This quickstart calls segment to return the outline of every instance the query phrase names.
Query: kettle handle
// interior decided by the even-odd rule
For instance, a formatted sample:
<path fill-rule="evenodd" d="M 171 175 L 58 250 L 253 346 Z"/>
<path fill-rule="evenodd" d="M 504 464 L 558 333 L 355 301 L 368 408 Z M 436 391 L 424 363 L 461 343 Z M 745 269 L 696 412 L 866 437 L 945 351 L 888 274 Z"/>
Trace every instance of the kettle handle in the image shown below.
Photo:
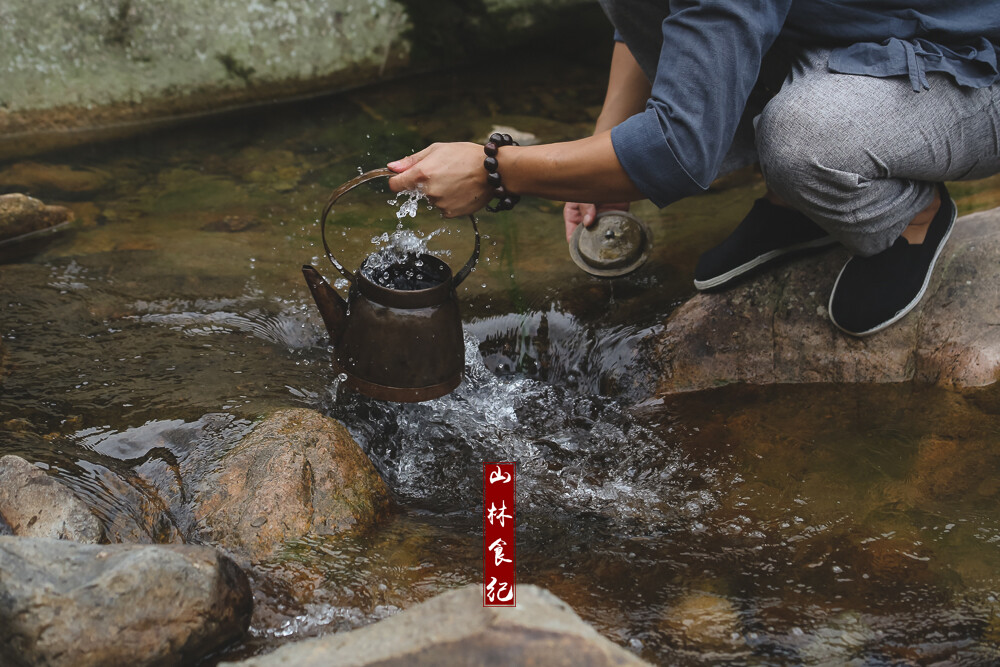
<path fill-rule="evenodd" d="M 344 278 L 353 281 L 355 277 L 353 273 L 347 269 L 335 258 L 326 240 L 325 229 L 327 218 L 335 203 L 347 192 L 362 184 L 380 177 L 390 177 L 397 174 L 388 168 L 380 168 L 363 173 L 348 181 L 334 191 L 323 210 L 321 220 L 321 235 L 324 248 L 328 259 Z M 471 272 L 478 260 L 480 253 L 480 235 L 475 217 L 469 215 L 475 234 L 475 240 L 474 251 L 464 266 L 454 277 L 452 286 L 457 287 Z"/>

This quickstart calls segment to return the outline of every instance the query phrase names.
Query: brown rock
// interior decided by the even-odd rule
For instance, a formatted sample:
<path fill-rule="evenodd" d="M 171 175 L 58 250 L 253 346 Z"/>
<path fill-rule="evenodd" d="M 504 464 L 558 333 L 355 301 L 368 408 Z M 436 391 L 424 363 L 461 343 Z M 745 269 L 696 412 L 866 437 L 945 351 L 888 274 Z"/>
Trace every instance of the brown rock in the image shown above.
<path fill-rule="evenodd" d="M 673 313 L 653 342 L 652 363 L 659 378 L 658 395 L 701 390 L 732 383 L 760 384 L 829 382 L 866 383 L 904 382 L 912 379 L 954 387 L 971 387 L 992 384 L 1000 375 L 1000 329 L 995 316 L 1000 309 L 1000 294 L 993 288 L 1000 280 L 1000 208 L 964 217 L 958 221 L 922 303 L 900 322 L 872 336 L 860 339 L 840 333 L 828 319 L 826 306 L 831 288 L 848 254 L 839 249 L 775 269 L 750 282 L 722 293 L 698 294 Z"/>
<path fill-rule="evenodd" d="M 36 199 L 20 194 L 0 195 L 0 241 L 13 238 L 37 231 L 53 227 L 74 220 L 74 213 L 65 207 L 57 206 L 48 206 Z"/>
<path fill-rule="evenodd" d="M 724 597 L 708 593 L 695 592 L 685 596 L 670 606 L 660 625 L 661 629 L 674 636 L 688 649 L 697 651 L 730 652 L 747 650 L 742 635 L 740 618 L 733 604 Z"/>
<path fill-rule="evenodd" d="M 101 667 L 109 665 L 154 666 L 189 665 L 243 635 L 248 625 L 252 608 L 252 594 L 246 577 L 230 559 L 205 546 L 84 545 L 54 540 L 0 536 L 0 665 L 46 665 L 50 667 Z"/>
<path fill-rule="evenodd" d="M 0 459 L 0 513 L 15 535 L 70 540 L 87 543 L 98 543 L 102 537 L 101 525 L 83 502 L 68 488 L 21 457 L 9 455 Z"/>
<path fill-rule="evenodd" d="M 305 409 L 289 409 L 275 412 L 257 425 L 247 437 L 224 456 L 216 468 L 199 485 L 194 512 L 206 538 L 254 561 L 263 560 L 275 553 L 284 542 L 310 534 L 332 534 L 348 529 L 363 529 L 371 526 L 389 510 L 389 491 L 368 458 L 341 424 L 316 412 Z"/>
<path fill-rule="evenodd" d="M 435 597 L 399 614 L 358 630 L 303 641 L 283 647 L 270 654 L 235 663 L 222 663 L 234 667 L 269 667 L 283 665 L 302 667 L 396 667 L 490 665 L 519 665 L 527 667 L 638 667 L 649 664 L 604 638 L 577 616 L 566 604 L 544 589 L 529 585 L 517 586 L 517 607 L 483 607 L 482 585 L 470 585 Z"/>
<path fill-rule="evenodd" d="M 44 190 L 56 190 L 61 192 L 78 194 L 95 192 L 106 186 L 110 180 L 110 175 L 93 169 L 76 167 L 68 165 L 54 165 L 35 162 L 20 162 L 0 171 L 0 187 L 12 187 L 31 191 Z"/>
<path fill-rule="evenodd" d="M 95 480 L 101 485 L 109 501 L 104 510 L 107 541 L 115 543 L 170 544 L 184 543 L 183 538 L 172 517 L 169 503 L 161 497 L 159 490 L 146 482 L 141 476 L 132 477 L 127 481 L 109 470 L 101 470 L 95 473 Z M 156 464 L 148 461 L 144 467 Z"/>

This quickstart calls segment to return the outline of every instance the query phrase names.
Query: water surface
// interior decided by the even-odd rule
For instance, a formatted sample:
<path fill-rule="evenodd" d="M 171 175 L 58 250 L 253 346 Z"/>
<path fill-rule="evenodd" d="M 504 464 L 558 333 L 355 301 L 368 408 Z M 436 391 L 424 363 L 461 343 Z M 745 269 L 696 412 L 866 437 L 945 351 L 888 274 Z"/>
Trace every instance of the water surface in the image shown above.
<path fill-rule="evenodd" d="M 481 462 L 519 461 L 518 581 L 547 587 L 607 636 L 654 663 L 693 665 L 987 665 L 1000 661 L 997 608 L 1000 393 L 994 387 L 961 394 L 913 385 L 870 386 L 734 387 L 652 403 L 641 377 L 641 344 L 693 290 L 689 277 L 698 254 L 723 238 L 764 188 L 752 173 L 661 211 L 643 203 L 632 209 L 652 225 L 655 247 L 647 266 L 613 282 L 583 275 L 566 252 L 559 203 L 527 198 L 513 212 L 480 216 L 484 255 L 460 290 L 467 340 L 466 379 L 454 394 L 422 405 L 393 405 L 338 392 L 322 325 L 300 274 L 301 263 L 314 263 L 331 281 L 339 277 L 323 256 L 316 219 L 334 186 L 436 140 L 482 140 L 495 125 L 510 126 L 552 142 L 588 134 L 601 103 L 604 71 L 550 60 L 517 67 L 439 75 L 297 104 L 227 116 L 134 139 L 38 158 L 43 165 L 3 164 L 3 191 L 19 190 L 75 208 L 76 227 L 0 265 L 1 336 L 10 360 L 0 395 L 0 439 L 4 450 L 48 466 L 86 499 L 116 538 L 160 542 L 195 534 L 185 479 L 213 466 L 262 413 L 289 405 L 315 408 L 344 421 L 386 478 L 400 513 L 371 533 L 297 541 L 253 576 L 257 605 L 250 638 L 223 657 L 246 656 L 304 636 L 347 629 L 377 620 L 446 589 L 481 580 Z M 387 192 L 376 184 L 351 193 L 331 216 L 331 245 L 343 265 L 354 269 L 399 222 Z M 472 252 L 469 220 L 446 221 L 421 207 L 401 223 L 456 271 Z M 1000 205 L 1000 180 L 953 187 L 963 212 Z M 84 188 L 40 176 L 66 164 Z"/>

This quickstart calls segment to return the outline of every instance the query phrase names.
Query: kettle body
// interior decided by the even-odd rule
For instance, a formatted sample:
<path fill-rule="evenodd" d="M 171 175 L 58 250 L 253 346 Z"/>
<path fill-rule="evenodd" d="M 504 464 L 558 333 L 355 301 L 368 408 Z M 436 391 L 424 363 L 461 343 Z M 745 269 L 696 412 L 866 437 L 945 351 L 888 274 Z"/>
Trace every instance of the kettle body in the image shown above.
<path fill-rule="evenodd" d="M 334 202 L 347 191 L 368 180 L 394 173 L 388 170 L 378 170 L 360 175 L 334 192 L 323 214 L 323 240 L 330 262 L 351 282 L 346 300 L 310 265 L 302 266 L 303 275 L 320 312 L 334 348 L 333 367 L 345 377 L 344 386 L 376 399 L 403 402 L 419 402 L 439 397 L 451 392 L 461 383 L 465 357 L 464 339 L 456 288 L 474 268 L 479 256 L 480 238 L 474 217 L 475 251 L 461 271 L 453 276 L 451 268 L 439 258 L 426 254 L 409 254 L 404 260 L 375 268 L 374 255 L 368 257 L 357 271 L 349 272 L 332 256 L 325 238 L 325 222 Z"/>

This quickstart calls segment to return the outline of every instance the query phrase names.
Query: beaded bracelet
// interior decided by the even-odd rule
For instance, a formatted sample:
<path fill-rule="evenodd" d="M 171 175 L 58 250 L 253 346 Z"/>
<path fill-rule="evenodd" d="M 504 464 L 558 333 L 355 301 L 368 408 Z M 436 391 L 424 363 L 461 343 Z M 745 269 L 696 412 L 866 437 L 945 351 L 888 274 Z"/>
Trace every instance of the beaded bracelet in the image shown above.
<path fill-rule="evenodd" d="M 487 156 L 484 161 L 484 166 L 487 172 L 487 182 L 494 188 L 494 192 L 498 199 L 497 205 L 493 207 L 487 204 L 486 210 L 492 213 L 510 210 L 520 201 L 520 196 L 507 191 L 501 181 L 501 176 L 498 171 L 499 164 L 497 158 L 499 148 L 507 146 L 516 146 L 520 145 L 508 134 L 493 133 L 484 147 L 484 151 Z"/>

